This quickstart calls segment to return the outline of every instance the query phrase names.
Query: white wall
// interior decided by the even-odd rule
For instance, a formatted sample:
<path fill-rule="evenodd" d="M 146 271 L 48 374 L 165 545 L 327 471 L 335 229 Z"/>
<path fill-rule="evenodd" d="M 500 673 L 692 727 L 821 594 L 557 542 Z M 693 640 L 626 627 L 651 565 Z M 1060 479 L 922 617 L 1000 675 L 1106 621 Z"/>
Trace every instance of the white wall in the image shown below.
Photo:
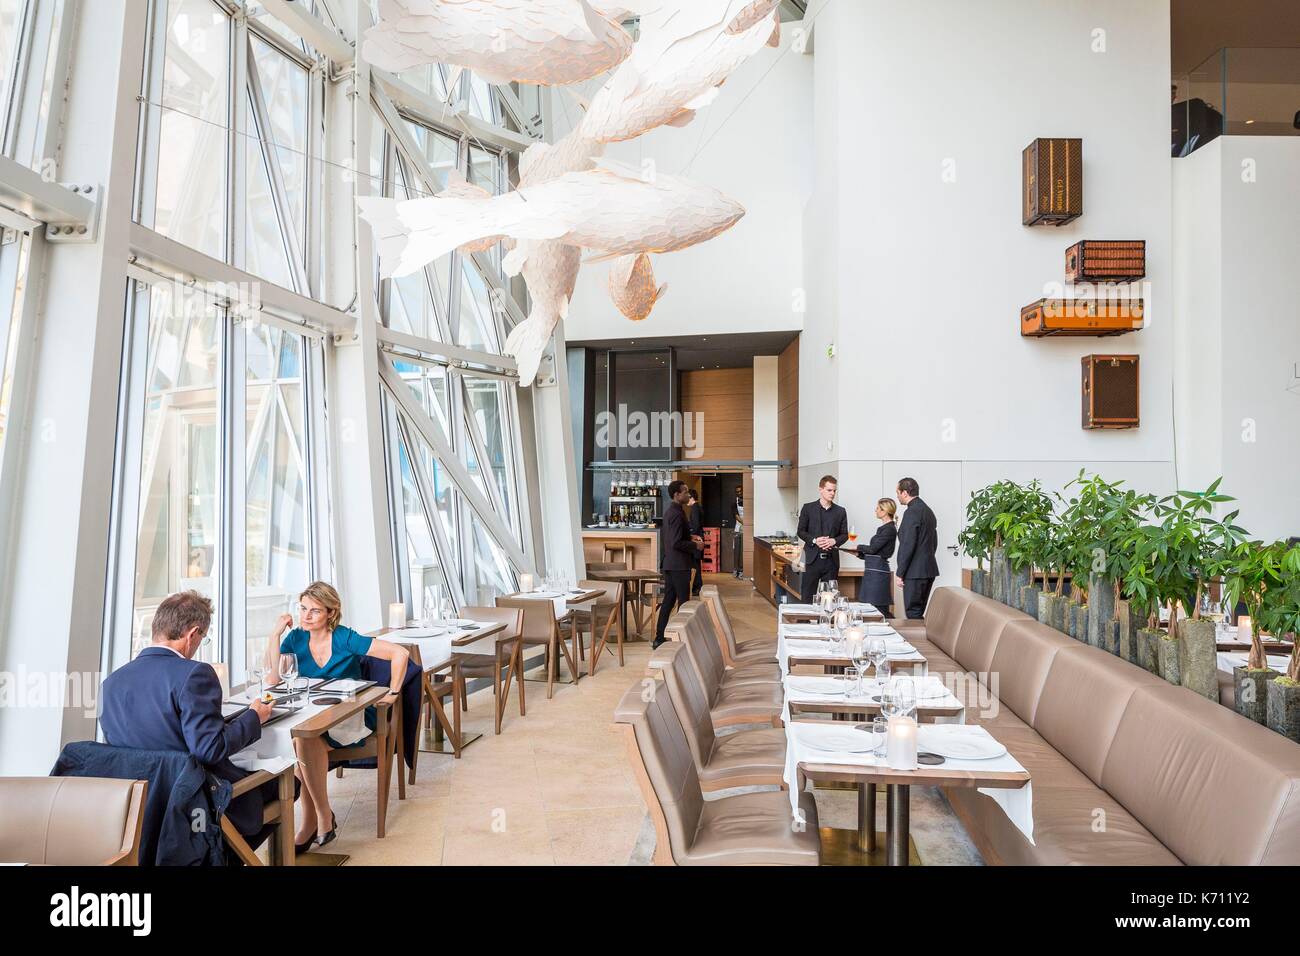
<path fill-rule="evenodd" d="M 1015 0 L 933 0 L 925 4 L 861 0 L 827 5 L 817 15 L 815 31 L 815 184 L 806 222 L 809 279 L 826 287 L 811 290 L 801 353 L 801 499 L 809 500 L 822 463 L 837 463 L 842 503 L 866 524 L 876 496 L 893 495 L 896 478 L 910 473 L 938 515 L 944 583 L 954 582 L 959 564 L 944 548 L 954 542 L 968 490 L 1000 477 L 1039 477 L 1057 487 L 1084 466 L 1164 492 L 1172 487 L 1171 161 L 1168 156 L 1169 18 L 1165 0 L 1135 4 L 1121 0 L 1029 4 Z M 1025 340 L 1018 335 L 1019 308 L 1062 281 L 1064 248 L 1081 238 L 1145 238 L 1148 258 L 1147 328 L 1112 339 Z M 1085 216 L 1066 227 L 1025 227 L 1020 224 L 1021 150 L 1040 135 L 1083 138 Z M 1092 432 L 1080 428 L 1080 357 L 1091 352 L 1142 355 L 1142 427 L 1132 431 Z M 1093 52 L 1094 29 L 1105 29 L 1105 52 Z"/>
<path fill-rule="evenodd" d="M 1239 499 L 1240 523 L 1255 536 L 1270 539 L 1300 534 L 1300 316 L 1294 288 L 1300 245 L 1300 139 L 1289 137 L 1226 137 L 1175 163 L 1175 222 L 1182 226 L 1178 274 L 1179 313 L 1187 319 L 1187 335 L 1181 339 L 1178 390 L 1188 398 L 1189 418 L 1179 420 L 1180 479 L 1195 481 L 1223 474 L 1223 490 Z"/>
<path fill-rule="evenodd" d="M 611 304 L 607 290 L 609 264 L 584 265 L 565 325 L 568 342 L 597 338 L 667 336 L 749 331 L 798 330 L 803 316 L 794 310 L 794 293 L 803 286 L 801 221 L 811 182 L 812 150 L 809 134 L 813 58 L 790 49 L 794 31 L 786 23 L 780 49 L 765 48 L 728 79 L 717 99 L 684 128 L 663 127 L 629 142 L 610 145 L 607 157 L 638 166 L 652 159 L 658 172 L 683 176 L 713 186 L 744 205 L 748 213 L 726 233 L 692 248 L 652 258 L 657 281 L 670 286 L 648 319 L 633 325 Z M 562 93 L 556 95 L 557 120 L 576 119 L 578 107 Z"/>
<path fill-rule="evenodd" d="M 777 428 L 778 416 L 778 356 L 755 356 L 753 368 L 753 456 L 755 460 L 775 460 L 778 456 Z M 798 519 L 790 513 L 798 508 L 795 489 L 777 487 L 777 472 L 773 470 L 755 470 L 753 474 L 753 500 L 747 504 L 749 509 L 747 517 L 750 526 L 756 534 L 763 535 L 781 531 L 793 531 Z"/>

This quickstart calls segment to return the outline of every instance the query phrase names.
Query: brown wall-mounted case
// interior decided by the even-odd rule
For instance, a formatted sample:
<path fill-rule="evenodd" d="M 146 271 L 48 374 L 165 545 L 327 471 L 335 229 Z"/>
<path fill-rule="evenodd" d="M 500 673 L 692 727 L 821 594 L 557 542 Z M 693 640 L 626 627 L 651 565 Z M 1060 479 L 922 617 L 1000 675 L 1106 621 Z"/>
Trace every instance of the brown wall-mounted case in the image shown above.
<path fill-rule="evenodd" d="M 1143 327 L 1144 305 L 1142 298 L 1121 297 L 1112 298 L 1040 299 L 1021 309 L 1021 333 L 1022 337 L 1073 336 L 1111 336 L 1138 330 Z"/>
<path fill-rule="evenodd" d="M 1145 276 L 1145 240 L 1119 241 L 1083 240 L 1066 249 L 1065 263 L 1065 277 L 1067 282 L 1126 282 L 1135 281 Z"/>
<path fill-rule="evenodd" d="M 1023 178 L 1023 199 L 1022 222 L 1028 226 L 1046 224 L 1059 226 L 1080 217 L 1083 211 L 1082 140 L 1077 138 L 1039 138 L 1031 142 L 1024 150 L 1022 156 Z"/>
<path fill-rule="evenodd" d="M 1082 380 L 1082 428 L 1087 429 L 1126 429 L 1139 427 L 1139 355 L 1107 355 L 1091 354 L 1081 358 Z"/>

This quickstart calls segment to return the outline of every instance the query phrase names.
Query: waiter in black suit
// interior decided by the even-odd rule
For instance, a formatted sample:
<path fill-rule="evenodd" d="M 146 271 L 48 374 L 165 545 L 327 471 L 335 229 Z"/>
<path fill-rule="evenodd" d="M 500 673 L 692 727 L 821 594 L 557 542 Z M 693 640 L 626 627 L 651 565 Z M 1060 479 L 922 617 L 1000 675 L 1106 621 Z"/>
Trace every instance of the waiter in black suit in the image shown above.
<path fill-rule="evenodd" d="M 937 545 L 937 523 L 934 513 L 919 496 L 919 485 L 914 479 L 907 477 L 899 480 L 897 487 L 898 500 L 907 508 L 898 531 L 897 579 L 903 593 L 906 618 L 911 619 L 923 619 L 930 592 L 939 572 L 936 559 Z"/>
<path fill-rule="evenodd" d="M 688 517 L 689 531 L 692 538 L 698 538 L 703 542 L 703 516 L 697 493 L 691 488 L 688 492 L 688 502 L 689 506 Z M 697 550 L 693 558 L 692 569 L 692 580 L 691 593 L 693 597 L 698 597 L 702 587 L 702 550 Z"/>
<path fill-rule="evenodd" d="M 664 642 L 666 625 L 675 607 L 690 600 L 691 574 L 695 553 L 703 547 L 703 538 L 693 538 L 690 533 L 688 520 L 683 507 L 689 498 L 689 489 L 684 481 L 675 480 L 667 486 L 671 502 L 665 511 L 660 532 L 662 548 L 662 571 L 664 590 L 657 623 L 656 638 L 651 647 L 656 649 Z"/>
<path fill-rule="evenodd" d="M 848 539 L 847 514 L 844 508 L 833 503 L 837 490 L 837 479 L 830 474 L 820 479 L 818 500 L 803 505 L 800 513 L 797 535 L 804 543 L 804 555 L 805 569 L 801 578 L 801 600 L 805 603 L 811 602 L 821 580 L 838 579 L 839 564 L 838 550 Z"/>

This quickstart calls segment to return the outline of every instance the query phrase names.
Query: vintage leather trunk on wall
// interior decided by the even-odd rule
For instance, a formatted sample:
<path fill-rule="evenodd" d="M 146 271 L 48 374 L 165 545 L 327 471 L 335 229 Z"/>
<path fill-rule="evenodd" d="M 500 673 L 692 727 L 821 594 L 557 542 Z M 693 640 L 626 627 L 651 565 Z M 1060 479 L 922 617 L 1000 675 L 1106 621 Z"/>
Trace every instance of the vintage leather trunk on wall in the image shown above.
<path fill-rule="evenodd" d="M 1082 140 L 1077 138 L 1039 138 L 1030 143 L 1023 152 L 1023 205 L 1022 220 L 1025 225 L 1051 224 L 1059 226 L 1083 215 L 1083 195 Z"/>
<path fill-rule="evenodd" d="M 1105 336 L 1122 334 L 1143 328 L 1144 305 L 1142 299 L 1121 296 L 1116 298 L 1040 299 L 1021 309 L 1021 336 L 1026 337 L 1043 337 L 1055 335 L 1074 336 Z"/>
<path fill-rule="evenodd" d="M 1139 355 L 1104 355 L 1092 354 L 1081 358 L 1082 382 L 1082 428 L 1087 429 L 1114 429 L 1135 428 L 1139 426 Z"/>
<path fill-rule="evenodd" d="M 1121 241 L 1083 240 L 1066 249 L 1065 279 L 1070 282 L 1122 282 L 1135 281 L 1145 276 L 1145 240 Z"/>

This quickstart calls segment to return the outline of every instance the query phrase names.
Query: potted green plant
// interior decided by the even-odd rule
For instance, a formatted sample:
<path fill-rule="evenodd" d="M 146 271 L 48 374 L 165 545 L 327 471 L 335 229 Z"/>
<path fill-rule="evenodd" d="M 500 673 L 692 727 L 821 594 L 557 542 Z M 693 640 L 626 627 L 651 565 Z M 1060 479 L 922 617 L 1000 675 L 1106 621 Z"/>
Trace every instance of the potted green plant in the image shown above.
<path fill-rule="evenodd" d="M 1155 516 L 1161 518 L 1160 523 L 1147 523 L 1135 530 L 1127 540 L 1133 551 L 1132 562 L 1124 584 L 1148 610 L 1147 627 L 1139 632 L 1139 665 L 1175 684 L 1180 683 L 1178 648 L 1178 609 L 1191 592 L 1192 577 L 1189 569 L 1195 549 L 1195 539 L 1192 530 L 1170 515 L 1167 498 L 1155 503 Z M 1160 631 L 1160 613 L 1165 608 L 1169 613 L 1168 632 Z"/>
<path fill-rule="evenodd" d="M 1154 503 L 1152 496 L 1121 488 L 1122 482 L 1104 485 L 1097 489 L 1099 504 L 1096 526 L 1097 545 L 1094 549 L 1089 580 L 1090 608 L 1089 622 L 1090 628 L 1089 643 L 1115 655 L 1120 655 L 1122 624 L 1118 616 L 1122 609 L 1127 617 L 1128 609 L 1123 602 L 1123 582 L 1133 553 L 1124 545 Z"/>
<path fill-rule="evenodd" d="M 1054 493 L 1052 517 L 1044 531 L 1043 552 L 1041 558 L 1044 576 L 1042 593 L 1038 597 L 1039 621 L 1067 634 L 1069 602 L 1064 590 L 1073 544 L 1070 531 L 1061 516 L 1065 506 L 1064 498 L 1058 493 Z"/>
<path fill-rule="evenodd" d="M 996 537 L 991 526 L 993 518 L 993 485 L 973 491 L 966 508 L 966 522 L 957 539 L 963 553 L 976 560 L 976 568 L 972 570 L 972 590 L 986 596 L 990 593 L 988 574 L 983 562 L 989 558 Z"/>
<path fill-rule="evenodd" d="M 1218 491 L 1222 479 L 1218 478 L 1203 492 L 1178 491 L 1172 498 L 1170 506 L 1178 521 L 1187 523 L 1192 529 L 1193 546 L 1188 555 L 1191 561 L 1189 569 L 1194 581 L 1190 602 L 1184 605 L 1189 615 L 1178 626 L 1179 672 L 1182 685 L 1211 700 L 1219 700 L 1216 624 L 1201 615 L 1202 596 L 1207 593 L 1209 582 L 1229 571 L 1236 548 L 1245 538 L 1245 531 L 1234 523 L 1239 512 L 1233 511 L 1220 520 L 1213 517 L 1214 508 L 1235 499 Z"/>
<path fill-rule="evenodd" d="M 1240 542 L 1230 556 L 1223 577 L 1224 590 L 1230 608 L 1244 602 L 1251 625 L 1251 644 L 1246 666 L 1234 667 L 1234 710 L 1258 723 L 1265 723 L 1267 718 L 1267 692 L 1271 679 L 1278 675 L 1269 668 L 1260 633 L 1263 624 L 1265 595 L 1281 587 L 1283 547 L 1278 544 L 1266 545 L 1258 541 Z"/>
<path fill-rule="evenodd" d="M 1291 637 L 1292 649 L 1286 672 L 1267 681 L 1265 715 L 1267 724 L 1272 730 L 1300 743 L 1300 545 L 1289 547 L 1278 542 L 1270 548 L 1278 573 L 1278 579 L 1265 587 L 1257 612 L 1261 619 L 1257 626 L 1252 615 L 1252 656 L 1257 642 L 1254 635 L 1264 628 L 1278 638 Z M 1261 655 L 1265 652 L 1261 643 L 1259 648 Z"/>
<path fill-rule="evenodd" d="M 1028 485 L 1020 489 L 1015 509 L 1004 511 L 994 519 L 993 526 L 1003 544 L 1004 553 L 1009 570 L 1008 604 L 1037 617 L 1037 592 L 1032 584 L 1034 568 L 1042 568 L 1050 523 L 1053 517 L 1052 499 L 1042 489 L 1036 478 Z"/>
<path fill-rule="evenodd" d="M 1022 495 L 1022 488 L 1013 481 L 1001 480 L 989 486 L 989 524 L 993 537 L 990 556 L 989 596 L 1002 603 L 1009 604 L 1010 568 L 1006 553 L 1003 530 L 1007 522 L 1013 520 L 1020 507 Z"/>

